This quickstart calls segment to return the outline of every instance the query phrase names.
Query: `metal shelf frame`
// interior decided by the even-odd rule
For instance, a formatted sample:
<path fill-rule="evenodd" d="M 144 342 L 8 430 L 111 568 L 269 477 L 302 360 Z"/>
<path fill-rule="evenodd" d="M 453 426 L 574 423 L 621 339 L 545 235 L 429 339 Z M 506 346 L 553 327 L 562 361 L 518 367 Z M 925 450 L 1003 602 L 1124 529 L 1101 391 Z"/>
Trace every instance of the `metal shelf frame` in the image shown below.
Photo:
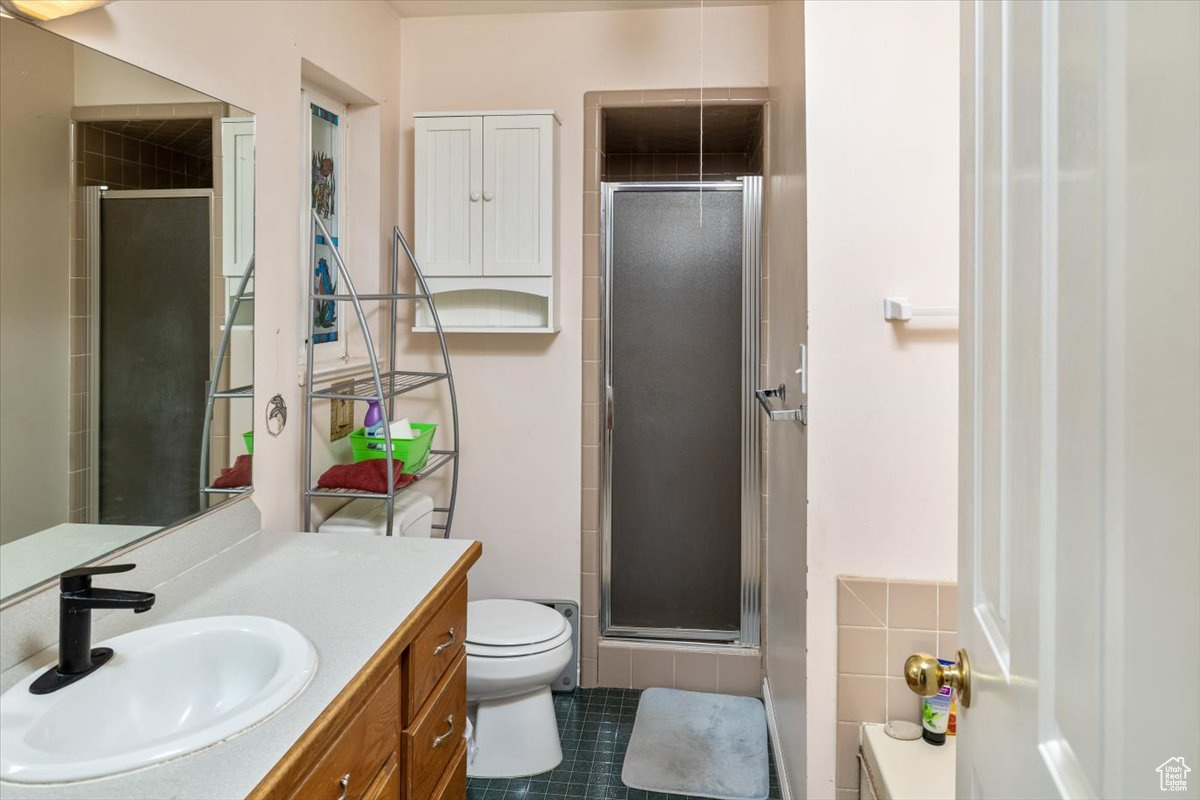
<path fill-rule="evenodd" d="M 383 394 L 387 400 L 446 378 L 446 373 L 438 372 L 406 372 L 401 371 L 380 374 Z M 367 376 L 356 380 L 333 381 L 334 387 L 327 390 L 313 390 L 313 397 L 319 399 L 362 400 L 375 400 L 379 398 L 371 392 L 376 388 L 373 376 Z"/>
<path fill-rule="evenodd" d="M 317 487 L 310 490 L 309 495 L 316 497 L 330 497 L 379 499 L 387 497 L 382 493 L 374 493 L 343 489 L 326 489 Z M 418 480 L 435 472 L 447 464 L 455 460 L 455 453 L 451 451 L 433 450 L 427 463 L 417 474 Z"/>
<path fill-rule="evenodd" d="M 243 397 L 249 397 L 253 395 L 253 385 L 238 387 L 233 389 L 210 392 L 211 397 L 216 398 L 224 398 L 229 399 Z"/>
<path fill-rule="evenodd" d="M 205 507 L 207 498 L 212 495 L 237 495 L 251 490 L 250 486 L 227 489 L 212 488 L 209 476 L 210 458 L 210 433 L 215 400 L 223 399 L 253 398 L 253 384 L 224 390 L 215 389 L 219 384 L 221 371 L 228 353 L 229 342 L 237 314 L 243 302 L 253 300 L 254 294 L 247 291 L 255 269 L 255 259 L 252 255 L 239 283 L 238 288 L 226 317 L 210 378 L 206 385 L 206 400 L 201 439 L 200 456 L 199 490 L 201 499 L 201 508 Z"/>
<path fill-rule="evenodd" d="M 316 211 L 310 212 L 309 259 L 309 283 L 307 317 L 305 400 L 307 414 L 304 429 L 303 458 L 306 481 L 311 479 L 313 446 L 313 404 L 318 400 L 378 401 L 383 412 L 382 426 L 386 432 L 395 416 L 395 400 L 398 396 L 445 380 L 451 402 L 453 443 L 450 449 L 432 451 L 426 464 L 417 474 L 417 480 L 400 489 L 396 489 L 391 436 L 384 436 L 384 448 L 387 467 L 387 492 L 377 493 L 306 486 L 303 493 L 304 530 L 312 530 L 312 505 L 314 498 L 329 497 L 383 500 L 386 504 L 386 535 L 393 536 L 395 496 L 448 465 L 452 468 L 449 502 L 445 507 L 435 507 L 434 512 L 444 515 L 444 522 L 431 526 L 449 539 L 456 504 L 459 475 L 459 419 L 456 392 L 444 331 L 431 292 L 413 251 L 397 226 L 392 231 L 390 292 L 358 294 L 344 259 L 337 248 L 330 248 L 338 272 L 340 293 L 326 294 L 318 293 L 312 264 L 315 258 L 314 243 L 319 235 L 332 242 L 332 238 Z M 347 302 L 351 304 L 364 340 L 370 374 L 356 379 L 329 379 L 318 381 L 314 374 L 314 332 L 311 304 L 318 301 Z M 439 372 L 397 370 L 397 313 L 401 301 L 426 302 L 437 333 L 444 370 Z M 382 367 L 362 304 L 374 301 L 387 303 L 388 363 Z M 402 251 L 414 272 L 417 292 L 401 292 L 399 288 L 400 255 Z"/>

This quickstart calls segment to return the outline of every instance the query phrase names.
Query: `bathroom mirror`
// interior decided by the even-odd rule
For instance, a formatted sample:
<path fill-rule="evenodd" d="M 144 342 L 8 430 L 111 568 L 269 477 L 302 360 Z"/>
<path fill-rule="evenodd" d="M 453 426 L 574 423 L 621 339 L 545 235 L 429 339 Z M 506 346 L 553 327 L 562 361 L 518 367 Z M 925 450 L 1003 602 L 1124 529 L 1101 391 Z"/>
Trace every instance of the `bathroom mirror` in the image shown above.
<path fill-rule="evenodd" d="M 253 396 L 254 119 L 251 113 L 16 19 L 0 18 L 0 602 L 249 491 Z"/>

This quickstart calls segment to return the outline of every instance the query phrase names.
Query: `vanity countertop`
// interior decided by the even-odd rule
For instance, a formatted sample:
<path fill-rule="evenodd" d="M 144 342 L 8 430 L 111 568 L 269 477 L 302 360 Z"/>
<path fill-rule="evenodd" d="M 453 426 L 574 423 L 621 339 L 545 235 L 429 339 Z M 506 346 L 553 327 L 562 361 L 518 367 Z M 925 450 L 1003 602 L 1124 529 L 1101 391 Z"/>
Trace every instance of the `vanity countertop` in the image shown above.
<path fill-rule="evenodd" d="M 231 614 L 261 615 L 286 622 L 308 637 L 318 652 L 318 668 L 309 686 L 271 718 L 225 742 L 167 763 L 122 775 L 79 783 L 38 786 L 0 782 L 0 799 L 47 798 L 70 800 L 77 798 L 242 798 L 248 795 L 328 705 L 448 573 L 461 561 L 472 562 L 478 553 L 471 541 L 352 535 L 257 533 L 156 588 L 158 604 L 145 616 L 114 612 L 94 621 L 94 643 L 131 630 L 177 620 Z M 0 674 L 0 691 L 55 662 L 56 653 L 53 647 Z"/>

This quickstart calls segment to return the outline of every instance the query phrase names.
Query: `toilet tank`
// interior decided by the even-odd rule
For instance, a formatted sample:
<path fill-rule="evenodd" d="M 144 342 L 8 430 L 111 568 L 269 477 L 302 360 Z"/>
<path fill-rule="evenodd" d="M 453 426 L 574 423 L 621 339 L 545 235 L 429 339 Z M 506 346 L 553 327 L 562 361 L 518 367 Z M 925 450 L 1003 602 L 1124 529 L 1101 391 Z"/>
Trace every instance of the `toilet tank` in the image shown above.
<path fill-rule="evenodd" d="M 322 533 L 359 533 L 384 535 L 386 531 L 386 500 L 360 499 L 353 500 L 323 522 L 317 530 Z M 400 536 L 429 538 L 432 534 L 432 521 L 434 506 L 433 498 L 426 494 L 409 490 L 396 496 L 394 500 L 393 535 Z"/>

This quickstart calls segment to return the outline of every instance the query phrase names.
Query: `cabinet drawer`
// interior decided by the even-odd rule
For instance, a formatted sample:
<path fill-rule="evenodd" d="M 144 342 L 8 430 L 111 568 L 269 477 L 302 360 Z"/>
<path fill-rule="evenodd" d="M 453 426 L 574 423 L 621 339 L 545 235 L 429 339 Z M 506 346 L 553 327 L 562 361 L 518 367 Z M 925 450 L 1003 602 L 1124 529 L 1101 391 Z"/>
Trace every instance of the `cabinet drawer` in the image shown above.
<path fill-rule="evenodd" d="M 464 582 L 437 612 L 407 650 L 407 668 L 406 672 L 408 685 L 404 708 L 404 722 L 407 727 L 422 710 L 426 700 L 454 661 L 464 649 L 467 614 L 467 587 Z"/>
<path fill-rule="evenodd" d="M 394 754 L 376 776 L 362 797 L 362 800 L 400 800 L 400 774 L 398 756 Z"/>
<path fill-rule="evenodd" d="M 466 653 L 461 653 L 436 690 L 434 695 L 413 724 L 403 735 L 403 750 L 404 780 L 409 790 L 407 796 L 415 800 L 431 797 L 447 768 L 457 754 L 465 728 L 466 708 Z"/>
<path fill-rule="evenodd" d="M 292 795 L 295 800 L 355 800 L 363 796 L 376 776 L 398 749 L 400 733 L 400 676 L 398 666 L 390 672 L 330 748 L 320 755 L 315 765 Z"/>
<path fill-rule="evenodd" d="M 440 783 L 433 796 L 434 800 L 465 800 L 467 787 L 466 762 L 467 753 L 465 740 L 459 744 L 458 752 L 451 764 L 443 775 Z"/>

